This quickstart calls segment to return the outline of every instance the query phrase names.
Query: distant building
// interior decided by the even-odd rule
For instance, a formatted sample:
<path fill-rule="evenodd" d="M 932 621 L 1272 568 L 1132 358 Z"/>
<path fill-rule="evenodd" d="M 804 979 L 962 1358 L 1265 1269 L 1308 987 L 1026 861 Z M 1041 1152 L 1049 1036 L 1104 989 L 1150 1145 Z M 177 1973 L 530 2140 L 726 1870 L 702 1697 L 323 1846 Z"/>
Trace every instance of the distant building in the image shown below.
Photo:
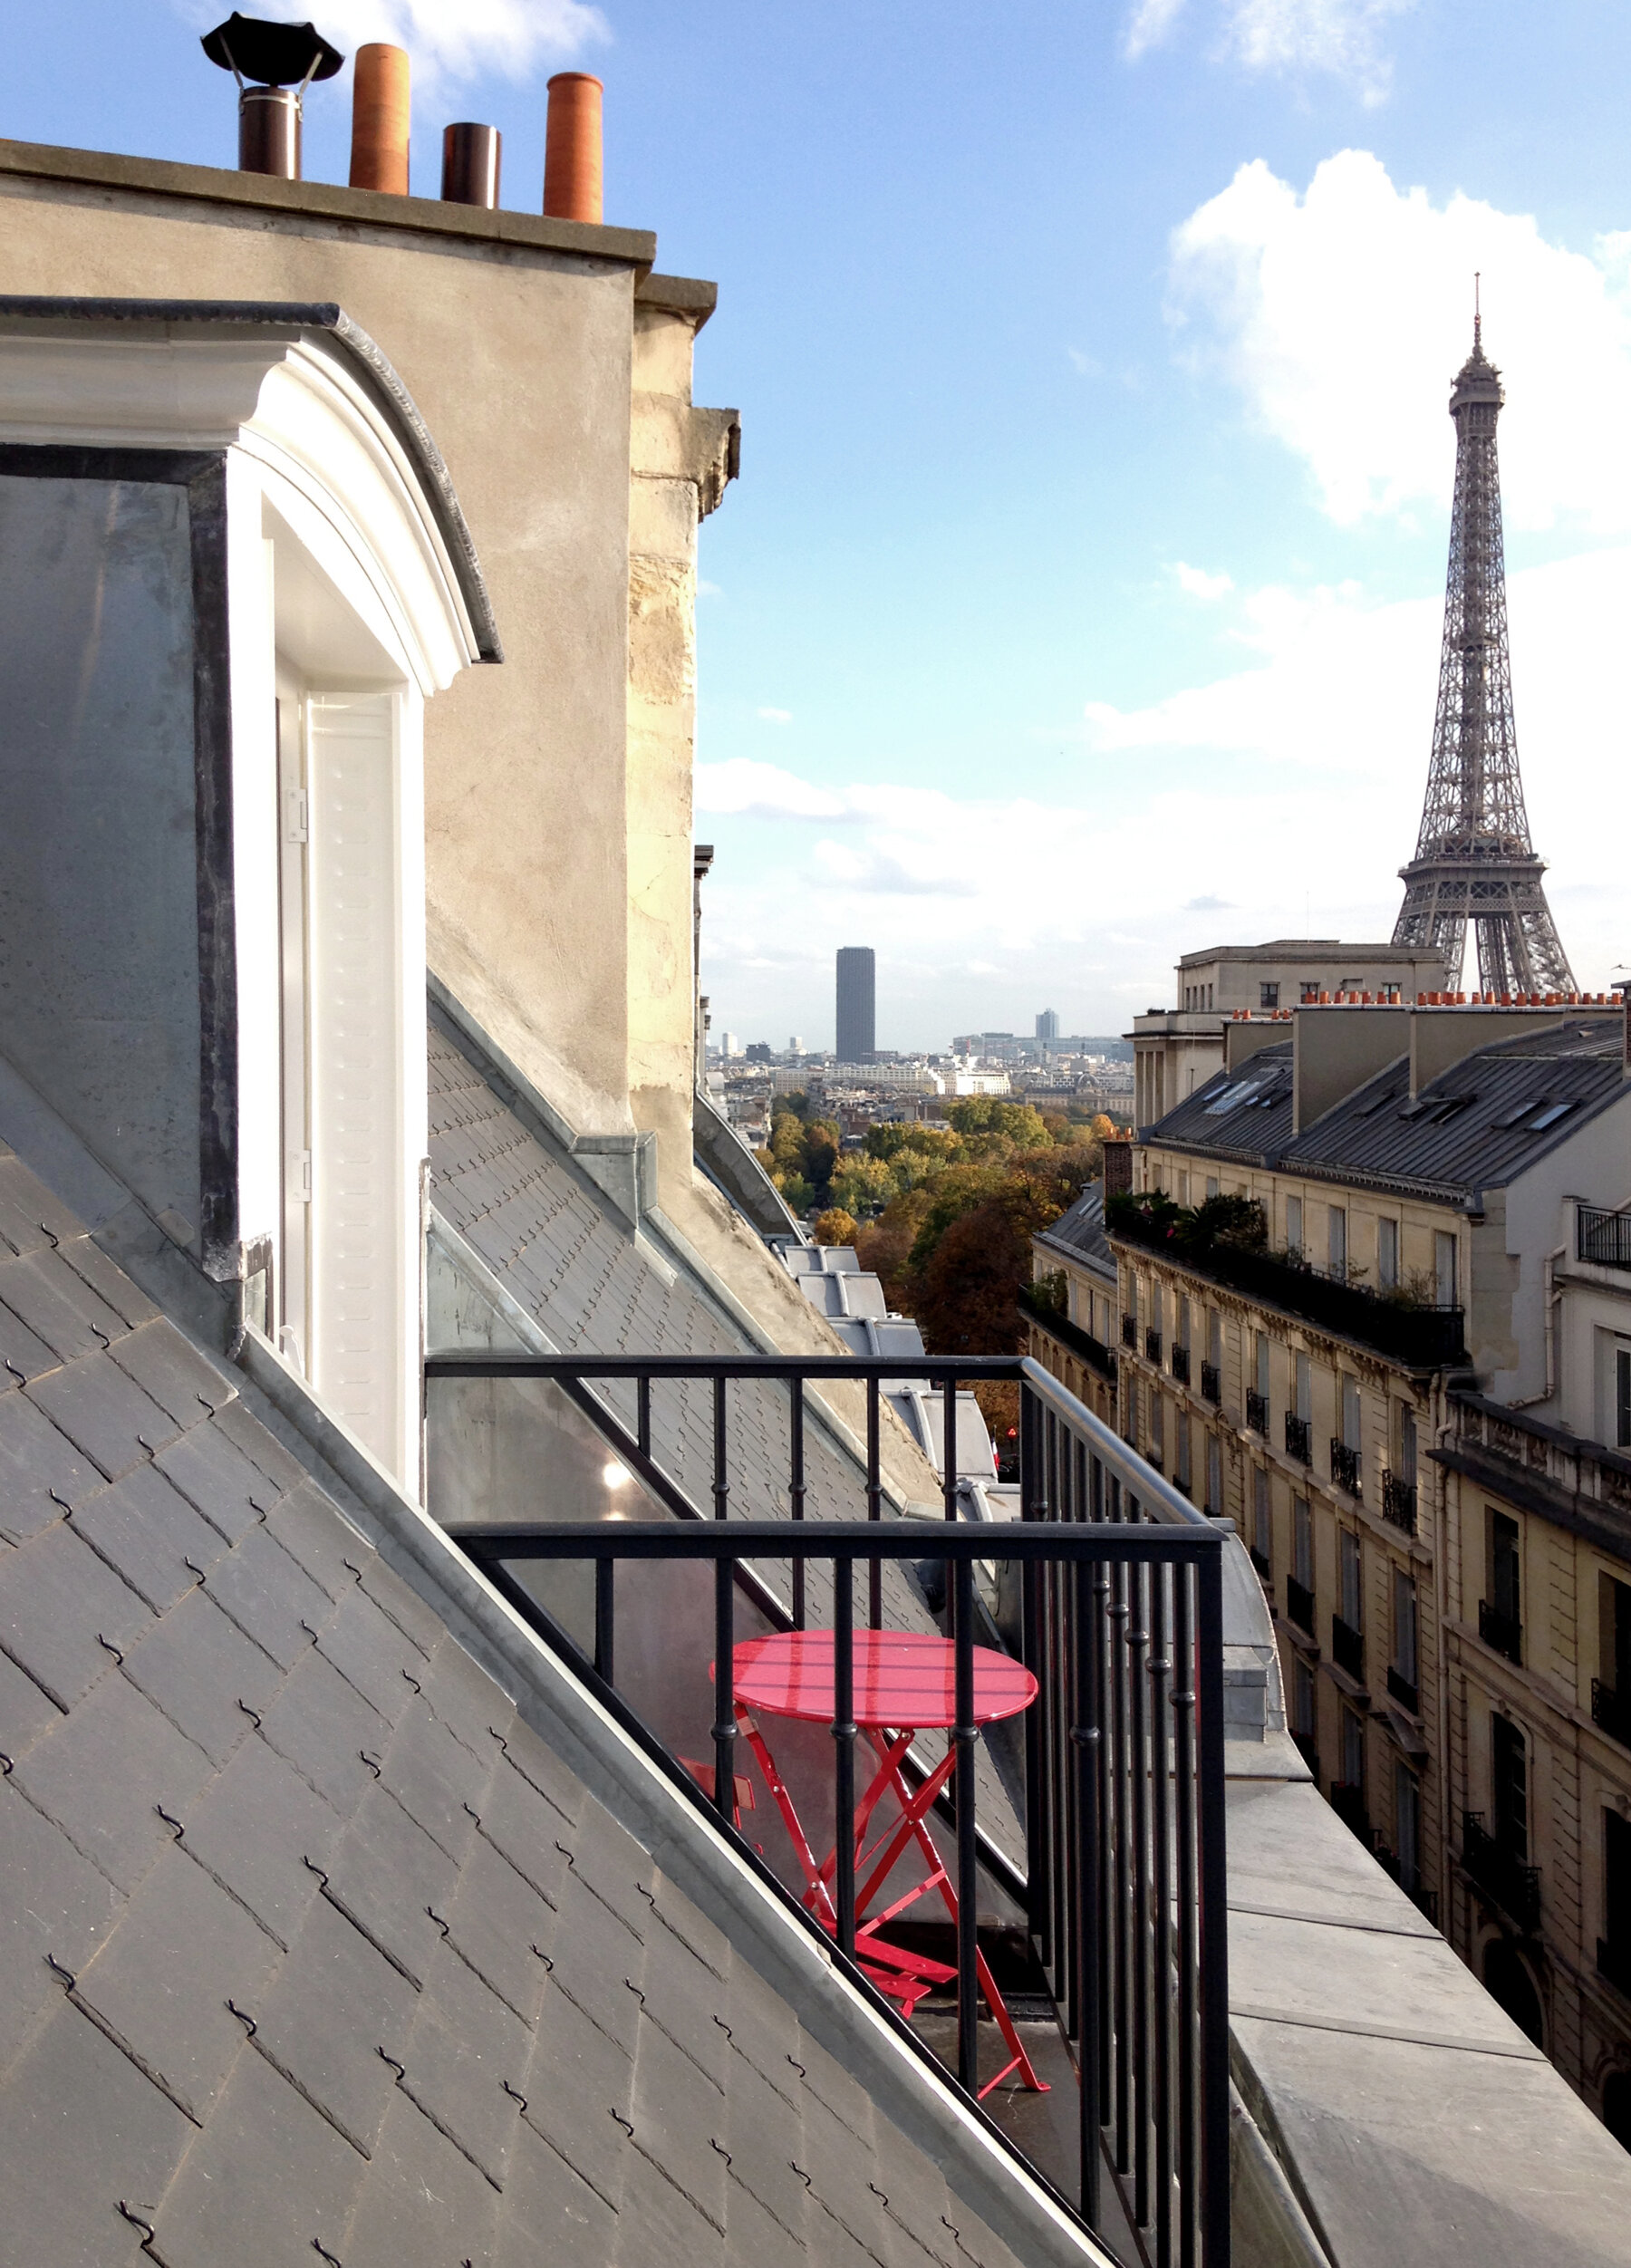
<path fill-rule="evenodd" d="M 772 1059 L 772 1050 L 767 1043 L 757 1042 L 748 1045 L 746 1050 L 746 1060 L 749 1062 L 768 1064 Z"/>
<path fill-rule="evenodd" d="M 795 1035 L 788 1039 L 787 1053 L 795 1057 L 801 1057 L 806 1052 L 805 1040 L 801 1037 Z"/>
<path fill-rule="evenodd" d="M 742 1044 L 738 1036 L 728 1030 L 720 1032 L 717 1051 L 721 1060 L 740 1057 L 742 1053 Z"/>
<path fill-rule="evenodd" d="M 1059 1036 L 1059 1018 L 1057 1011 L 1048 1009 L 1041 1012 L 1037 1017 L 1035 1026 L 1035 1037 L 1045 1042 L 1056 1041 Z"/>
<path fill-rule="evenodd" d="M 871 948 L 841 948 L 836 953 L 836 1060 L 852 1065 L 864 1061 L 875 1049 L 875 953 Z"/>

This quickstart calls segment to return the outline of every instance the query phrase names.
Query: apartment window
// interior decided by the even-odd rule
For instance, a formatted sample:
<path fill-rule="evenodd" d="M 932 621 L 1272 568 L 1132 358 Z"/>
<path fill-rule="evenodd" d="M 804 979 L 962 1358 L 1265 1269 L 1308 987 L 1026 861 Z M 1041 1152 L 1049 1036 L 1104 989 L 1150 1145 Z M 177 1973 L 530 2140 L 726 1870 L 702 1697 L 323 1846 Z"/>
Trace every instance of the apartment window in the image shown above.
<path fill-rule="evenodd" d="M 1631 1993 L 1631 1823 L 1614 1810 L 1604 1809 L 1604 1937 L 1598 1947 L 1597 1967 L 1627 1993 Z"/>
<path fill-rule="evenodd" d="M 1361 1448 L 1361 1402 L 1359 1382 L 1355 1375 L 1344 1373 L 1341 1381 L 1341 1409 L 1342 1440 L 1345 1447 L 1356 1453 Z"/>
<path fill-rule="evenodd" d="M 1320 989 L 1317 980 L 1302 980 L 1300 984 L 1299 994 L 1301 1004 L 1313 1004 L 1317 1002 Z"/>
<path fill-rule="evenodd" d="M 1191 1346 L 1191 1301 L 1187 1296 L 1180 1294 L 1176 1298 L 1176 1312 L 1174 1332 L 1174 1343 L 1187 1352 Z"/>
<path fill-rule="evenodd" d="M 1395 1568 L 1393 1583 L 1394 1665 L 1401 1678 L 1414 1689 L 1419 1685 L 1418 1621 L 1417 1590 L 1414 1579 L 1402 1568 Z"/>
<path fill-rule="evenodd" d="M 1303 1206 L 1301 1197 L 1289 1195 L 1286 1201 L 1286 1244 L 1288 1251 L 1299 1255 L 1303 1248 Z"/>
<path fill-rule="evenodd" d="M 1164 1396 L 1157 1390 L 1152 1390 L 1150 1396 L 1149 1416 L 1150 1422 L 1150 1461 L 1159 1466 L 1164 1463 Z"/>
<path fill-rule="evenodd" d="M 1521 1617 L 1520 1532 L 1517 1521 L 1491 1507 L 1487 1507 L 1487 1590 L 1480 1612 L 1481 1636 L 1515 1662 L 1519 1660 Z"/>
<path fill-rule="evenodd" d="M 1261 1010 L 1274 1010 L 1279 1007 L 1279 984 L 1264 982 L 1259 984 L 1259 1006 Z"/>
<path fill-rule="evenodd" d="M 1180 1205 L 1187 1208 L 1190 1202 L 1190 1176 L 1187 1169 L 1179 1169 L 1177 1175 L 1177 1198 Z"/>
<path fill-rule="evenodd" d="M 1313 1669 L 1300 1655 L 1294 1659 L 1291 1692 L 1291 1730 L 1298 1738 L 1311 1742 L 1317 1734 L 1317 1695 Z"/>
<path fill-rule="evenodd" d="M 1272 1575 L 1272 1533 L 1270 1481 L 1267 1468 L 1256 1465 L 1253 1469 L 1253 1524 L 1252 1549 L 1263 1575 Z"/>
<path fill-rule="evenodd" d="M 1222 1512 L 1221 1444 L 1216 1434 L 1208 1432 L 1206 1435 L 1206 1479 L 1205 1510 L 1215 1517 Z"/>
<path fill-rule="evenodd" d="M 1339 1533 L 1340 1612 L 1342 1620 L 1357 1633 L 1363 1626 L 1361 1546 L 1358 1535 L 1343 1529 Z"/>
<path fill-rule="evenodd" d="M 1205 1195 L 1208 1200 L 1216 1199 L 1220 1192 L 1219 1178 L 1214 1175 L 1206 1177 L 1205 1187 Z"/>
<path fill-rule="evenodd" d="M 1186 1413 L 1181 1407 L 1174 1413 L 1175 1440 L 1175 1484 L 1187 1494 L 1192 1485 L 1192 1424 Z"/>
<path fill-rule="evenodd" d="M 1399 1282 L 1399 1245 L 1400 1223 L 1391 1217 L 1380 1217 L 1377 1221 L 1377 1280 L 1379 1287 L 1385 1289 L 1396 1288 Z"/>
<path fill-rule="evenodd" d="M 1397 1450 L 1396 1471 L 1401 1481 L 1414 1486 L 1417 1477 L 1417 1430 L 1414 1411 L 1409 1404 L 1400 1403 L 1397 1414 Z"/>
<path fill-rule="evenodd" d="M 1312 1386 L 1311 1382 L 1311 1358 L 1305 1353 L 1298 1353 L 1294 1357 L 1296 1416 L 1305 1424 L 1311 1424 Z"/>
<path fill-rule="evenodd" d="M 1527 1789 L 1527 1767 L 1524 1737 L 1519 1726 L 1500 1713 L 1491 1713 L 1491 1809 L 1494 1838 L 1504 1852 L 1520 1863 L 1529 1858 Z"/>
<path fill-rule="evenodd" d="M 1458 1305 L 1457 1240 L 1453 1233 L 1439 1230 L 1434 1238 L 1435 1274 L 1435 1301 L 1442 1308 L 1452 1308 Z"/>
<path fill-rule="evenodd" d="M 1255 1350 L 1255 1367 L 1256 1391 L 1266 1405 L 1269 1402 L 1270 1384 L 1270 1341 L 1267 1335 L 1259 1333 L 1256 1337 Z"/>
<path fill-rule="evenodd" d="M 1327 1272 L 1337 1280 L 1346 1280 L 1347 1266 L 1347 1215 L 1346 1208 L 1333 1205 L 1327 1208 Z"/>
<path fill-rule="evenodd" d="M 1420 1784 L 1414 1772 L 1402 1761 L 1395 1764 L 1395 1838 L 1400 1885 L 1409 1896 L 1414 1896 L 1421 1888 L 1420 1853 Z"/>
<path fill-rule="evenodd" d="M 1362 1794 L 1365 1783 L 1366 1742 L 1364 1721 L 1357 1713 L 1345 1705 L 1341 1711 L 1341 1778 L 1347 1787 Z"/>
<path fill-rule="evenodd" d="M 1303 1588 L 1311 1592 L 1314 1587 L 1313 1555 L 1310 1507 L 1307 1499 L 1298 1496 L 1293 1498 L 1293 1573 L 1296 1580 Z"/>
<path fill-rule="evenodd" d="M 1615 1444 L 1623 1449 L 1631 1448 L 1631 1348 L 1617 1348 L 1615 1356 Z"/>

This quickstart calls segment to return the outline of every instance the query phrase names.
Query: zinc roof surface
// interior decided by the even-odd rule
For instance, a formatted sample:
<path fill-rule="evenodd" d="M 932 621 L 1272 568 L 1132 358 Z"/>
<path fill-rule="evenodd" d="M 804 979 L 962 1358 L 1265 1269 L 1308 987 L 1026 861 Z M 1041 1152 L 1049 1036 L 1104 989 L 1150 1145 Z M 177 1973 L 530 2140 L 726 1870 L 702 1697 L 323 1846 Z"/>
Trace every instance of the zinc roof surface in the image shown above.
<path fill-rule="evenodd" d="M 7 2257 L 34 2267 L 303 2268 L 318 2257 L 348 2268 L 671 2268 L 694 2262 L 1008 2268 L 1014 2256 L 729 1942 L 661 1868 L 246 1408 L 232 1384 L 136 1290 L 8 1150 L 0 1156 L 0 2174 Z"/>
<path fill-rule="evenodd" d="M 1624 1089 L 1619 1037 L 1597 1024 L 1556 1026 L 1495 1044 L 1463 1058 L 1409 1098 L 1406 1064 L 1401 1057 L 1295 1136 L 1291 1133 L 1291 1044 L 1268 1047 L 1248 1060 L 1234 1078 L 1221 1072 L 1163 1118 L 1146 1138 L 1153 1142 L 1334 1179 L 1356 1178 L 1468 1201 L 1479 1189 L 1505 1185 Z"/>
<path fill-rule="evenodd" d="M 1114 1279 L 1116 1259 L 1105 1232 L 1104 1217 L 1105 1192 L 1103 1180 L 1089 1184 L 1061 1217 L 1042 1232 L 1037 1241 L 1060 1247 Z"/>

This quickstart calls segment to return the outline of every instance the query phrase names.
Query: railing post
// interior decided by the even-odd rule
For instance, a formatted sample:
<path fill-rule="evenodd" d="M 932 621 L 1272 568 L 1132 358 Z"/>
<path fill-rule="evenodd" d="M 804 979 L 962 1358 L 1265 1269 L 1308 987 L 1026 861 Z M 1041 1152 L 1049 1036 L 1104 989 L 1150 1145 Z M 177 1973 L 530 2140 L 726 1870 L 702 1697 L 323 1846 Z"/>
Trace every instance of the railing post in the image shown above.
<path fill-rule="evenodd" d="M 1076 1626 L 1075 1703 L 1072 1733 L 1076 1770 L 1077 1831 L 1076 1938 L 1073 1985 L 1078 2058 L 1080 2171 L 1080 2212 L 1089 2227 L 1098 2227 L 1100 2210 L 1100 2035 L 1103 2019 L 1100 1997 L 1100 1778 L 1102 1744 L 1099 1720 L 1100 1684 L 1095 1579 L 1099 1570 L 1079 1559 L 1070 1571 Z"/>
<path fill-rule="evenodd" d="M 1042 1960 L 1048 1959 L 1049 1918 L 1046 1901 L 1046 1877 L 1037 1860 L 1047 1841 L 1043 1823 L 1045 1798 L 1045 1749 L 1039 1708 L 1027 1710 L 1023 1723 L 1025 1772 L 1028 1928 Z M 1041 1414 L 1028 1383 L 1021 1381 L 1019 1415 L 1020 1515 L 1022 1523 L 1034 1523 L 1040 1516 L 1038 1433 Z M 1042 1684 L 1045 1673 L 1039 1604 L 1040 1585 L 1037 1569 L 1028 1558 L 1021 1566 L 1021 1650 L 1023 1664 Z"/>
<path fill-rule="evenodd" d="M 1222 1676 L 1222 1563 L 1221 1550 L 1206 1552 L 1198 1569 L 1200 1832 L 1200 1913 L 1202 2041 L 1202 2182 L 1204 2224 L 1204 2268 L 1228 2268 L 1230 2251 L 1229 2014 L 1227 1950 L 1226 1794 Z"/>
<path fill-rule="evenodd" d="M 734 1696 L 734 1624 L 735 1562 L 723 1557 L 715 1565 L 715 1675 L 716 1715 L 712 1730 L 715 1762 L 715 1802 L 726 1823 L 734 1823 L 734 1750 L 737 1734 Z"/>
<path fill-rule="evenodd" d="M 1202 2025 L 1201 1955 L 1196 1908 L 1198 1813 L 1204 1795 L 1196 1780 L 1196 1655 L 1191 1580 L 1199 1585 L 1202 1570 L 1180 1569 L 1173 1599 L 1173 1655 L 1179 1681 L 1173 1693 L 1175 1777 L 1179 1792 L 1177 1850 L 1178 1972 L 1178 2178 L 1182 2209 L 1180 2230 L 1180 2268 L 1195 2268 L 1203 2205 L 1203 2176 L 1198 2138 L 1196 2031 L 1198 2015 Z M 1208 2245 L 1207 2268 L 1215 2268 Z"/>
<path fill-rule="evenodd" d="M 1173 1792 L 1169 1769 L 1169 1698 L 1172 1662 L 1166 1651 L 1168 1568 L 1153 1562 L 1148 1570 L 1149 1588 L 1151 1748 L 1148 1771 L 1153 1806 L 1151 1850 L 1153 1924 L 1155 2167 L 1154 2185 L 1156 2268 L 1170 2268 L 1172 2254 L 1173 2119 L 1172 2048 L 1175 2015 L 1171 1941 L 1172 1899 L 1171 1838 Z"/>
<path fill-rule="evenodd" d="M 722 1520 L 728 1516 L 729 1484 L 727 1439 L 727 1384 L 725 1372 L 721 1368 L 713 1377 L 713 1478 L 712 1491 L 715 1518 Z"/>
<path fill-rule="evenodd" d="M 978 2095 L 978 1894 L 975 1779 L 978 1732 L 974 1715 L 973 1615 L 973 1563 L 961 1554 L 955 1562 L 954 1614 L 954 1713 L 957 1863 L 958 2071 L 960 2083 L 970 2094 Z"/>
<path fill-rule="evenodd" d="M 834 1560 L 834 1720 L 832 1727 L 835 1755 L 835 1898 L 837 1936 L 840 1950 L 853 1961 L 855 1943 L 854 1748 L 857 1730 L 854 1701 L 854 1643 L 853 1557 L 838 1553 Z"/>
<path fill-rule="evenodd" d="M 790 1382 L 790 1460 L 789 1502 L 790 1519 L 795 1522 L 803 1522 L 806 1509 L 804 1381 L 802 1375 L 795 1375 Z M 794 1629 L 801 1631 L 806 1627 L 806 1560 L 802 1555 L 795 1555 L 792 1565 L 792 1614 Z"/>
<path fill-rule="evenodd" d="M 866 1496 L 868 1522 L 877 1523 L 882 1520 L 882 1493 L 880 1472 L 880 1382 L 874 1375 L 866 1380 Z M 882 1562 L 874 1558 L 868 1563 L 868 1626 L 878 1628 L 882 1621 L 881 1578 Z"/>
<path fill-rule="evenodd" d="M 598 1675 L 608 1684 L 614 1684 L 614 1588 L 615 1561 L 609 1557 L 595 1560 L 595 1614 L 594 1667 Z"/>

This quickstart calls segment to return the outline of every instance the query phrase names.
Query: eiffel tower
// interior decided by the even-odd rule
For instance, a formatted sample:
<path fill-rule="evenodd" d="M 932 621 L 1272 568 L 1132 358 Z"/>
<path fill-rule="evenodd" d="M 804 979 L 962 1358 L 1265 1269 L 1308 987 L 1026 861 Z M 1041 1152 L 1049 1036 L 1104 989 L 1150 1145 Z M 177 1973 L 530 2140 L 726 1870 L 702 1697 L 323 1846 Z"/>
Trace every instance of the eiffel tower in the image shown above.
<path fill-rule="evenodd" d="M 1499 372 L 1482 352 L 1481 313 L 1475 313 L 1472 352 L 1457 375 L 1448 408 L 1457 429 L 1457 454 L 1439 689 L 1429 778 L 1414 858 L 1400 873 L 1407 888 L 1392 941 L 1443 954 L 1451 989 L 1461 989 L 1469 925 L 1474 933 L 1479 987 L 1498 996 L 1572 990 L 1576 987 L 1542 888 L 1544 864 L 1532 850 L 1520 780 L 1511 694 L 1496 432 L 1504 397 Z"/>

